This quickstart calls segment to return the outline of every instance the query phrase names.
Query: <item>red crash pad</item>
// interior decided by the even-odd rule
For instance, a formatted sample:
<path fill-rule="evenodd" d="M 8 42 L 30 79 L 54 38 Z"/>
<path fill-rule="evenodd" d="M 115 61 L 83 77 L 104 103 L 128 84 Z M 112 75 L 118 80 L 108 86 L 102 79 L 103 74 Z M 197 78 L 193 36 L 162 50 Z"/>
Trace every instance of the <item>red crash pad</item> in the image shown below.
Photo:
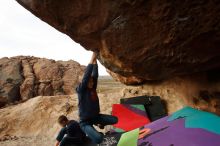
<path fill-rule="evenodd" d="M 125 131 L 129 131 L 143 126 L 151 122 L 147 116 L 145 109 L 143 105 L 138 105 L 120 104 L 114 104 L 112 107 L 112 113 L 113 115 L 118 117 L 119 120 L 117 124 L 114 125 L 114 127 Z"/>

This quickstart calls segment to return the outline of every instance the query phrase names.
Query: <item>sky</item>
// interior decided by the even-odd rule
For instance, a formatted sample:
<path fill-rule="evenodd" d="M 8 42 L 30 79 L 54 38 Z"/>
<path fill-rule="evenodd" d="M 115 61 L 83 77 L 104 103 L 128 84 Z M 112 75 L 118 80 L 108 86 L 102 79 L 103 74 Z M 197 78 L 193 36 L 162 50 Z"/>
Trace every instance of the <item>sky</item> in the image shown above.
<path fill-rule="evenodd" d="M 50 59 L 58 60 L 62 60 L 66 61 L 71 59 L 76 61 L 83 65 L 87 65 L 90 59 L 92 52 L 86 51 L 83 47 L 76 43 L 66 35 L 58 31 L 51 26 L 44 22 L 39 19 L 21 6 L 14 0 L 2 0 L 0 6 L 0 58 L 5 57 L 9 57 L 21 55 L 28 56 L 42 57 Z M 106 75 L 108 74 L 103 66 L 99 62 L 99 71 L 100 75 Z"/>

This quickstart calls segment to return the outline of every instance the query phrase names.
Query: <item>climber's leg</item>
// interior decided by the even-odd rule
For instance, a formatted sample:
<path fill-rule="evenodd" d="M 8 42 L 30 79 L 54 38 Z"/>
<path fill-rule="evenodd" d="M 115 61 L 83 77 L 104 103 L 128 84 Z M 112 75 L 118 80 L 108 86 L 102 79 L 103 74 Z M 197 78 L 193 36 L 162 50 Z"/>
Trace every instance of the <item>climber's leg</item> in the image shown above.
<path fill-rule="evenodd" d="M 118 122 L 118 118 L 114 116 L 111 115 L 99 114 L 100 115 L 96 118 L 95 118 L 93 122 L 95 123 L 93 124 L 99 124 L 103 126 L 116 124 Z"/>
<path fill-rule="evenodd" d="M 98 144 L 102 142 L 104 135 L 96 130 L 93 126 L 93 125 L 88 122 L 80 122 L 80 126 L 81 128 L 93 142 Z"/>

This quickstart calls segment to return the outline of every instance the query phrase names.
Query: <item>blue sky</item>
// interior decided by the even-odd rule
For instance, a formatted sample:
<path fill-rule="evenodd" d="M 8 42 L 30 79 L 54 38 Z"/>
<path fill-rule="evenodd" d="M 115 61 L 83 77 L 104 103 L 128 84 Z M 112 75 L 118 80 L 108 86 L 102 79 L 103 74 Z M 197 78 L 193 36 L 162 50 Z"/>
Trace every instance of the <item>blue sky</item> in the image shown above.
<path fill-rule="evenodd" d="M 87 51 L 81 46 L 72 40 L 66 35 L 58 31 L 49 25 L 43 22 L 21 6 L 14 0 L 2 0 L 0 7 L 0 57 L 8 57 L 22 55 L 27 55 L 39 57 L 43 57 L 56 60 L 69 60 L 71 59 L 76 61 L 86 66 L 90 59 L 91 52 Z M 100 75 L 107 75 L 105 68 L 99 64 L 100 68 Z"/>

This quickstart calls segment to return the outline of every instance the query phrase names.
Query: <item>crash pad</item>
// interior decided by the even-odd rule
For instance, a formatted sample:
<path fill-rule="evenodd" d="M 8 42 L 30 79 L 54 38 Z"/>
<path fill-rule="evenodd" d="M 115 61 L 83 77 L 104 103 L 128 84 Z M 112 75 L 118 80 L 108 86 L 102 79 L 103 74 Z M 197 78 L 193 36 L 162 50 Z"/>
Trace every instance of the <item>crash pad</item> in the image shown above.
<path fill-rule="evenodd" d="M 123 134 L 122 135 L 119 141 L 117 146 L 137 146 L 137 144 L 139 133 L 139 128 L 135 129 L 131 131 L 127 132 Z"/>
<path fill-rule="evenodd" d="M 150 120 L 150 121 L 154 121 L 164 117 L 168 115 L 167 114 L 165 108 L 165 107 L 162 102 L 160 97 L 158 96 L 139 96 L 135 97 L 125 98 L 120 99 L 120 103 L 123 104 L 131 104 L 135 105 L 136 104 L 140 104 L 144 105 L 146 111 Z"/>
<path fill-rule="evenodd" d="M 219 116 L 206 112 L 191 108 L 192 107 L 186 107 L 164 118 L 163 118 L 144 126 L 146 128 L 152 129 L 150 130 L 152 131 L 141 139 L 138 140 L 138 146 L 146 145 L 159 146 L 214 146 L 220 146 L 220 134 L 218 134 L 218 131 L 216 132 L 219 128 Z M 211 122 L 207 122 L 210 118 Z M 187 121 L 190 126 L 187 126 Z M 213 130 L 215 126 L 216 130 Z M 211 130 L 206 130 L 208 129 L 213 129 Z M 214 127 L 212 128 L 209 127 Z"/>
<path fill-rule="evenodd" d="M 122 135 L 117 145 L 118 146 L 156 146 L 220 146 L 220 135 L 217 130 L 219 126 L 219 116 L 213 114 L 188 107 L 176 112 L 169 116 L 167 116 L 151 123 L 145 125 L 145 126 L 135 129 L 137 133 L 132 133 L 129 135 L 130 131 L 123 134 Z M 200 128 L 190 127 L 185 126 L 188 118 L 189 122 L 196 122 L 191 125 L 196 125 Z M 147 129 L 146 135 L 140 136 L 141 131 Z M 205 127 L 199 125 L 202 125 L 198 122 L 204 123 L 200 121 L 204 119 Z M 216 127 L 215 131 L 209 127 Z M 207 122 L 210 118 L 211 122 Z M 210 128 L 212 130 L 206 130 Z M 137 144 L 135 144 L 137 139 Z"/>
<path fill-rule="evenodd" d="M 201 128 L 214 133 L 219 134 L 220 134 L 220 117 L 214 114 L 208 112 L 202 111 L 190 107 L 186 107 L 174 113 L 168 120 L 169 121 L 176 120 L 174 119 L 184 118 L 185 120 L 185 127 L 188 128 Z"/>
<path fill-rule="evenodd" d="M 147 116 L 145 109 L 143 105 L 135 105 L 135 106 L 127 104 L 114 104 L 112 107 L 112 115 L 118 117 L 118 123 L 114 125 L 114 127 L 121 131 L 128 131 L 133 130 L 140 127 L 145 125 L 146 124 L 150 123 L 150 121 Z"/>

